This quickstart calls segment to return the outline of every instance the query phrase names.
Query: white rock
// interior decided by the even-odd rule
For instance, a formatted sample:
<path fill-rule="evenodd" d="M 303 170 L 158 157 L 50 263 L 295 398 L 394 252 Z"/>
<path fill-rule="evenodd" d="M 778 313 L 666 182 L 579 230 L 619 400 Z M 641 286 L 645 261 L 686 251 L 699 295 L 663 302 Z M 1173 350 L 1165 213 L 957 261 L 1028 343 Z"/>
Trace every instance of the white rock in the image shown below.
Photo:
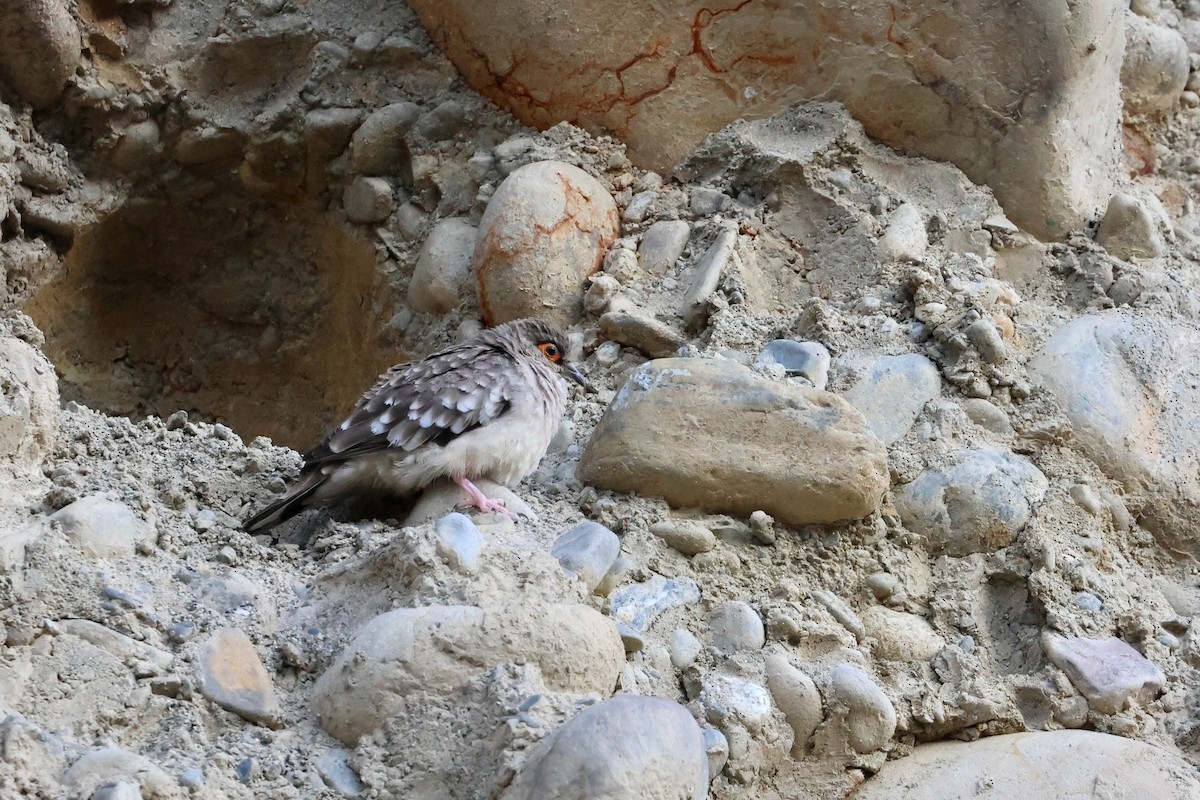
<path fill-rule="evenodd" d="M 150 537 L 148 526 L 123 504 L 98 494 L 82 498 L 51 515 L 50 521 L 60 526 L 69 539 L 75 543 L 85 555 L 98 559 L 113 559 L 134 555 L 138 541 L 147 541 Z"/>
<path fill-rule="evenodd" d="M 859 668 L 847 664 L 834 668 L 831 674 L 828 700 L 831 718 L 839 719 L 846 728 L 848 744 L 859 753 L 866 754 L 881 748 L 892 736 L 895 731 L 897 721 L 894 707 L 888 697 L 873 679 Z"/>
<path fill-rule="evenodd" d="M 638 248 L 639 267 L 647 273 L 654 276 L 662 276 L 675 266 L 683 252 L 690 236 L 690 226 L 685 220 L 666 220 L 656 222 L 647 229 Z"/>
<path fill-rule="evenodd" d="M 693 269 L 690 287 L 683 300 L 681 308 L 681 315 L 689 329 L 696 330 L 702 328 L 707 319 L 710 299 L 718 287 L 721 276 L 737 257 L 735 250 L 738 239 L 737 227 L 725 226 L 720 231 L 710 246 L 700 258 Z"/>
<path fill-rule="evenodd" d="M 703 649 L 703 643 L 695 636 L 685 629 L 677 629 L 672 632 L 669 644 L 669 649 L 672 665 L 679 669 L 692 665 Z"/>
<path fill-rule="evenodd" d="M 1152 798 L 1156 800 L 1193 800 L 1200 795 L 1200 784 L 1195 767 L 1168 751 L 1132 739 L 1088 731 L 1065 730 L 994 736 L 967 743 L 946 741 L 917 746 L 909 757 L 887 762 L 880 772 L 855 789 L 854 800 L 954 800 L 985 797 L 989 800 L 1019 800 L 1115 798 Z"/>
<path fill-rule="evenodd" d="M 878 242 L 878 254 L 881 261 L 888 262 L 916 262 L 922 259 L 928 247 L 928 235 L 920 211 L 910 203 L 903 203 L 893 211 L 884 234 Z"/>
<path fill-rule="evenodd" d="M 557 559 L 568 574 L 580 576 L 590 592 L 595 589 L 608 572 L 619 555 L 621 543 L 619 537 L 605 526 L 589 521 L 583 521 L 558 537 L 551 547 L 550 554 Z"/>
<path fill-rule="evenodd" d="M 861 370 L 861 376 L 842 396 L 864 415 L 873 432 L 887 445 L 893 444 L 907 433 L 927 402 L 940 396 L 941 378 L 937 367 L 926 357 L 915 354 L 885 356 L 867 364 L 855 359 L 848 359 L 844 362 Z"/>
<path fill-rule="evenodd" d="M 430 232 L 418 256 L 407 294 L 408 305 L 415 311 L 422 313 L 444 314 L 459 307 L 470 285 L 472 264 L 478 232 L 468 221 L 458 218 L 440 220 Z"/>
<path fill-rule="evenodd" d="M 521 766 L 511 785 L 500 795 L 500 800 L 613 800 L 643 798 L 650 800 L 703 800 L 707 795 L 709 773 L 705 741 L 699 726 L 685 708 L 669 700 L 631 695 L 620 695 L 587 708 L 547 736 Z"/>
<path fill-rule="evenodd" d="M 771 696 L 764 687 L 740 677 L 718 673 L 705 676 L 700 694 L 700 701 L 704 705 L 710 722 L 724 729 L 732 723 L 740 724 L 752 733 L 761 731 L 769 721 L 772 708 Z"/>
<path fill-rule="evenodd" d="M 765 645 L 765 631 L 763 623 L 757 612 L 747 603 L 739 601 L 725 602 L 712 612 L 709 618 L 709 626 L 713 644 L 720 653 L 729 654 L 742 650 L 758 651 Z"/>
<path fill-rule="evenodd" d="M 873 652 L 877 658 L 890 661 L 917 662 L 927 661 L 945 646 L 945 641 L 936 633 L 925 619 L 916 615 L 897 611 L 881 606 L 873 606 L 866 609 L 861 615 L 866 631 L 875 641 Z"/>
<path fill-rule="evenodd" d="M 1143 498 L 1139 522 L 1155 534 L 1161 546 L 1188 555 L 1200 555 L 1200 451 L 1200 394 L 1195 388 L 1200 379 L 1200 328 L 1179 318 L 1127 312 L 1108 312 L 1079 318 L 1059 328 L 1029 363 L 1030 375 L 1055 397 L 1072 423 L 1071 444 L 1097 463 L 1108 475 L 1124 483 L 1128 496 Z"/>
<path fill-rule="evenodd" d="M 473 574 L 478 570 L 479 560 L 484 544 L 484 538 L 472 520 L 463 514 L 453 512 L 442 517 L 435 523 L 436 549 L 439 555 L 454 569 L 465 574 Z"/>
<path fill-rule="evenodd" d="M 1111 255 L 1124 260 L 1139 258 L 1159 258 L 1165 253 L 1166 245 L 1158 226 L 1158 221 L 1138 198 L 1130 194 L 1118 193 L 1111 198 L 1097 231 L 1097 240 Z"/>
<path fill-rule="evenodd" d="M 179 794 L 176 784 L 163 770 L 144 756 L 116 747 L 93 751 L 83 755 L 66 771 L 61 780 L 64 785 L 74 790 L 74 796 L 87 797 L 96 789 L 104 785 L 121 781 L 132 783 L 144 790 L 147 798 L 177 798 Z"/>
<path fill-rule="evenodd" d="M 824 390 L 827 386 L 831 355 L 825 346 L 817 342 L 776 339 L 768 343 L 755 359 L 754 366 L 761 367 L 775 364 L 783 367 L 785 374 L 803 376 L 815 389 Z"/>
<path fill-rule="evenodd" d="M 696 604 L 700 599 L 700 590 L 695 581 L 688 578 L 666 578 L 656 574 L 648 581 L 623 587 L 613 592 L 610 597 L 610 612 L 613 618 L 626 624 L 640 632 L 645 632 L 656 617 L 664 611 L 680 606 Z"/>

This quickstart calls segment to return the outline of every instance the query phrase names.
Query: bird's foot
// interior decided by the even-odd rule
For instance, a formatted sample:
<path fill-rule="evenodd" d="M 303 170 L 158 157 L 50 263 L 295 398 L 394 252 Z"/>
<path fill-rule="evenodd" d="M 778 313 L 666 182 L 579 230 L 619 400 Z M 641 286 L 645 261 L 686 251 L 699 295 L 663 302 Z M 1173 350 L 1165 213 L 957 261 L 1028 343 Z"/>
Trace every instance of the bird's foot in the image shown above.
<path fill-rule="evenodd" d="M 464 477 L 455 476 L 453 480 L 469 495 L 473 505 L 486 512 L 500 512 L 515 522 L 519 520 L 519 516 L 507 508 L 504 500 L 489 498 L 469 480 Z"/>

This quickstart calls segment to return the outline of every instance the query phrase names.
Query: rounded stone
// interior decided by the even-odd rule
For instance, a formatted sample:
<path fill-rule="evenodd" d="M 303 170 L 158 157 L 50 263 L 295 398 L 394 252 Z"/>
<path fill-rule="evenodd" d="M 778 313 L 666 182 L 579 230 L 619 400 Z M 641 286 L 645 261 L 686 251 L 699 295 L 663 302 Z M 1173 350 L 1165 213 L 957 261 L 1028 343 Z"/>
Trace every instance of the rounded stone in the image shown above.
<path fill-rule="evenodd" d="M 1187 43 L 1180 33 L 1134 14 L 1125 14 L 1125 53 L 1121 68 L 1122 97 L 1127 110 L 1132 113 L 1148 113 L 1166 111 L 1175 105 L 1186 86 L 1189 74 L 1189 55 Z"/>
<path fill-rule="evenodd" d="M 480 222 L 480 234 L 474 258 L 481 310 L 489 326 L 524 317 L 538 317 L 565 327 L 582 315 L 582 300 L 587 277 L 599 269 L 605 251 L 618 235 L 618 217 L 616 205 L 608 191 L 594 178 L 575 166 L 555 161 L 542 161 L 522 166 L 510 174 L 492 196 Z"/>
<path fill-rule="evenodd" d="M 1057 401 L 1072 425 L 1071 445 L 1093 460 L 1104 472 L 1124 485 L 1128 497 L 1139 498 L 1139 523 L 1154 533 L 1161 547 L 1190 556 L 1200 555 L 1200 440 L 1200 394 L 1195 388 L 1200 379 L 1200 329 L 1181 318 L 1119 310 L 1077 318 L 1056 331 L 1029 363 L 1029 374 Z M 1118 511 L 1124 528 L 1129 516 Z"/>
<path fill-rule="evenodd" d="M 1200 795 L 1196 769 L 1174 754 L 1139 741 L 1098 732 L 1065 730 L 993 736 L 967 743 L 946 741 L 917 746 L 911 756 L 887 762 L 880 771 L 855 790 L 855 800 L 891 800 L 900 796 L 908 800 L 950 800 L 980 796 L 980 787 L 986 787 L 987 800 L 1026 800 L 1040 798 L 1144 797 L 1159 800 L 1189 800 Z"/>
<path fill-rule="evenodd" d="M 653 223 L 646 231 L 638 248 L 638 259 L 640 268 L 650 275 L 663 276 L 674 267 L 682 255 L 689 239 L 691 230 L 688 222 L 681 220 L 664 220 Z"/>
<path fill-rule="evenodd" d="M 450 218 L 438 222 L 430 232 L 418 256 L 407 294 L 408 305 L 415 311 L 422 313 L 444 314 L 461 306 L 463 297 L 470 282 L 471 267 L 478 233 L 477 229 L 464 219 Z"/>
<path fill-rule="evenodd" d="M 352 746 L 402 708 L 407 695 L 420 692 L 448 697 L 491 667 L 521 659 L 539 665 L 545 685 L 552 691 L 606 696 L 612 689 L 625 662 L 625 649 L 611 619 L 590 608 L 578 605 L 550 605 L 530 614 L 522 597 L 500 598 L 487 610 L 472 606 L 435 606 L 397 609 L 377 616 L 365 624 L 315 685 L 311 702 L 320 724 L 330 734 Z"/>
<path fill-rule="evenodd" d="M 1166 252 L 1166 244 L 1158 228 L 1158 222 L 1140 199 L 1130 194 L 1118 193 L 1111 198 L 1097 230 L 1097 240 L 1111 255 L 1124 260 L 1161 257 Z"/>
<path fill-rule="evenodd" d="M 806 674 L 791 664 L 785 656 L 779 653 L 774 653 L 766 659 L 766 674 L 768 687 L 776 705 L 784 715 L 787 722 L 795 734 L 792 754 L 794 758 L 801 758 L 806 750 L 807 743 L 823 719 L 823 708 L 821 698 L 814 681 Z"/>
<path fill-rule="evenodd" d="M 884 262 L 919 262 L 924 255 L 929 245 L 925 224 L 918 209 L 910 203 L 903 203 L 893 211 L 884 234 L 879 241 L 877 249 L 879 257 Z"/>
<path fill-rule="evenodd" d="M 1031 518 L 1035 508 L 1045 495 L 1049 485 L 1045 476 L 1027 459 L 999 449 L 988 448 L 965 452 L 953 463 L 943 468 L 928 471 L 896 491 L 896 506 L 907 528 L 926 537 L 931 553 L 960 557 L 979 552 L 993 552 L 1009 545 Z"/>
<path fill-rule="evenodd" d="M 527 759 L 504 794 L 504 800 L 615 800 L 619 798 L 644 798 L 656 800 L 702 800 L 708 795 L 709 759 L 704 735 L 688 710 L 671 700 L 622 694 L 589 707 L 547 736 Z"/>
<path fill-rule="evenodd" d="M 434 527 L 437 553 L 455 570 L 465 574 L 472 574 L 478 570 L 480 555 L 484 546 L 484 538 L 473 521 L 465 515 L 457 512 L 453 512 L 438 519 Z"/>
<path fill-rule="evenodd" d="M 716 545 L 716 536 L 708 527 L 698 522 L 683 519 L 662 520 L 651 526 L 650 532 L 665 542 L 668 546 L 685 555 L 692 555 L 712 550 Z"/>
<path fill-rule="evenodd" d="M 888 697 L 873 679 L 859 668 L 848 665 L 836 667 L 831 673 L 829 695 L 831 711 L 841 716 L 847 729 L 848 743 L 858 753 L 870 753 L 882 747 L 894 734 L 897 722 L 895 710 Z"/>
<path fill-rule="evenodd" d="M 551 547 L 550 554 L 558 560 L 565 571 L 582 579 L 589 591 L 595 590 L 614 564 L 620 552 L 620 540 L 615 533 L 599 523 L 583 521 L 558 537 Z"/>
<path fill-rule="evenodd" d="M 369 175 L 396 175 L 409 168 L 408 149 L 403 137 L 409 132 L 420 114 L 420 109 L 415 103 L 402 102 L 388 105 L 371 112 L 352 135 L 350 145 L 351 158 L 359 172 Z"/>
<path fill-rule="evenodd" d="M 138 542 L 147 540 L 150 536 L 146 525 L 124 504 L 99 495 L 90 495 L 74 502 L 49 517 L 52 522 L 58 524 L 69 539 L 74 542 L 85 555 L 98 559 L 114 559 L 134 555 Z"/>
<path fill-rule="evenodd" d="M 759 650 L 765 645 L 765 631 L 763 623 L 757 612 L 747 603 L 740 601 L 731 601 L 723 604 L 716 609 L 709 618 L 709 624 L 713 645 L 721 652 L 727 654 L 742 650 Z"/>
<path fill-rule="evenodd" d="M 872 650 L 877 658 L 888 661 L 917 662 L 928 661 L 945 646 L 945 642 L 922 617 L 894 610 L 881 606 L 871 606 L 861 613 L 861 619 L 868 635 L 875 640 Z"/>
<path fill-rule="evenodd" d="M 392 213 L 394 202 L 392 188 L 389 182 L 383 178 L 357 176 L 348 187 L 343 196 L 343 206 L 350 221 L 357 223 L 375 223 L 386 219 Z"/>
<path fill-rule="evenodd" d="M 831 358 L 829 351 L 825 346 L 817 342 L 777 339 L 769 342 L 755 359 L 755 366 L 780 365 L 784 370 L 785 374 L 803 377 L 816 389 L 822 390 L 826 388 Z"/>

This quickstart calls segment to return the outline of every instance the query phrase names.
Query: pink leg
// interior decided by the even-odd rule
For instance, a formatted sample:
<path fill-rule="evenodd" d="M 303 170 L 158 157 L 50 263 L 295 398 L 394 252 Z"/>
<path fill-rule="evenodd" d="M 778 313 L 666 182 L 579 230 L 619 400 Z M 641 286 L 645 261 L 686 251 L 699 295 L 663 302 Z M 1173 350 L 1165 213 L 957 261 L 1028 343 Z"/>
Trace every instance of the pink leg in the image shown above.
<path fill-rule="evenodd" d="M 519 519 L 517 514 L 506 508 L 505 501 L 498 499 L 490 499 L 477 487 L 469 480 L 464 477 L 453 476 L 453 480 L 469 495 L 473 504 L 483 511 L 499 511 L 515 521 Z"/>

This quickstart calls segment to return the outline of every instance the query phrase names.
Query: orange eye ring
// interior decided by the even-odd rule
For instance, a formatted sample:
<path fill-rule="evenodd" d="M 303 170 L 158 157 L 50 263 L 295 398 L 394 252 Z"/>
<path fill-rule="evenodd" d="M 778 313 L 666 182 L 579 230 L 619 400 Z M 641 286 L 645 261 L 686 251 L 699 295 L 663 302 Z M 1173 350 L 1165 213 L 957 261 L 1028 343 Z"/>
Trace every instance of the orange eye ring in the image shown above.
<path fill-rule="evenodd" d="M 558 345 L 553 342 L 543 342 L 538 344 L 538 348 L 547 359 L 554 363 L 558 363 L 562 361 L 562 352 Z"/>

